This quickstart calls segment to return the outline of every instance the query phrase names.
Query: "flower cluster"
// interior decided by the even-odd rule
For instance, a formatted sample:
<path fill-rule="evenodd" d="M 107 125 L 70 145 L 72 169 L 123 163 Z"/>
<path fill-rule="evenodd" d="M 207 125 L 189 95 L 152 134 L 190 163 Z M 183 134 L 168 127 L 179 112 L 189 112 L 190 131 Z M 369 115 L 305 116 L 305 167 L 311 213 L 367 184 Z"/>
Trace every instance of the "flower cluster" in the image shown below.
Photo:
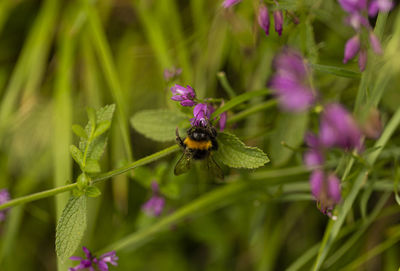
<path fill-rule="evenodd" d="M 79 261 L 81 262 L 76 266 L 68 269 L 70 270 L 68 271 L 74 271 L 88 269 L 86 270 L 93 271 L 98 270 L 103 271 L 107 271 L 109 270 L 108 263 L 112 265 L 117 266 L 117 262 L 118 258 L 115 251 L 112 251 L 104 254 L 99 257 L 98 258 L 92 255 L 90 251 L 86 247 L 82 247 L 82 251 L 83 250 L 86 257 L 86 258 L 75 256 L 70 257 L 70 260 Z"/>
<path fill-rule="evenodd" d="M 329 148 L 336 147 L 341 148 L 347 151 L 355 149 L 361 151 L 363 147 L 362 144 L 362 134 L 356 122 L 349 112 L 342 106 L 336 103 L 326 105 L 321 117 L 319 134 L 317 135 L 310 133 L 307 134 L 305 140 L 309 149 L 304 155 L 304 163 L 311 167 L 324 165 L 325 155 Z M 341 198 L 340 187 L 340 182 L 334 173 L 327 173 L 320 169 L 316 169 L 310 176 L 310 184 L 312 193 L 317 201 L 320 210 L 325 214 L 332 216 L 331 212 L 335 205 L 339 203 Z"/>
<path fill-rule="evenodd" d="M 382 54 L 382 49 L 379 40 L 373 32 L 372 28 L 369 23 L 367 16 L 376 16 L 378 12 L 387 12 L 391 10 L 393 6 L 392 0 L 339 0 L 341 7 L 349 14 L 345 21 L 356 31 L 356 34 L 346 42 L 343 62 L 346 63 L 358 54 L 359 55 L 358 64 L 361 71 L 365 69 L 367 61 L 367 48 L 368 41 L 363 41 L 363 36 L 368 36 L 369 43 L 373 50 L 377 54 Z M 367 35 L 362 34 L 367 32 Z"/>
<path fill-rule="evenodd" d="M 180 101 L 181 106 L 186 106 L 190 107 L 195 105 L 196 104 L 194 100 L 196 96 L 194 89 L 188 85 L 187 86 L 186 88 L 177 84 L 171 88 L 171 91 L 174 96 L 171 99 L 175 101 Z"/>
<path fill-rule="evenodd" d="M 258 22 L 260 26 L 264 31 L 266 35 L 269 35 L 270 20 L 268 8 L 265 4 L 261 4 L 259 8 L 258 15 Z M 283 27 L 283 14 L 281 9 L 276 9 L 273 13 L 275 30 L 278 34 L 280 36 L 282 35 Z"/>
<path fill-rule="evenodd" d="M 0 204 L 3 204 L 9 201 L 10 199 L 10 195 L 7 189 L 1 189 L 0 192 Z M 7 213 L 7 209 L 5 210 L 0 211 L 0 222 L 4 221 L 6 217 Z"/>
<path fill-rule="evenodd" d="M 142 206 L 142 210 L 147 214 L 150 216 L 157 216 L 161 215 L 165 205 L 165 200 L 160 194 L 158 183 L 154 180 L 151 184 L 152 193 L 153 193 L 152 197 L 145 203 Z"/>
<path fill-rule="evenodd" d="M 186 88 L 177 84 L 170 89 L 173 95 L 171 99 L 175 101 L 180 101 L 181 106 L 186 106 L 190 107 L 195 106 L 193 110 L 193 117 L 190 121 L 192 126 L 205 126 L 209 125 L 209 121 L 211 117 L 211 115 L 215 110 L 214 106 L 210 103 L 204 102 L 206 103 L 198 103 L 196 100 L 196 95 L 194 89 L 190 86 L 188 84 Z M 222 132 L 226 126 L 227 113 L 223 112 L 220 116 L 219 121 L 219 127 Z M 221 106 L 224 105 L 222 101 Z"/>
<path fill-rule="evenodd" d="M 295 112 L 303 111 L 311 107 L 316 102 L 316 96 L 309 82 L 309 71 L 303 59 L 299 53 L 291 49 L 285 48 L 283 52 L 277 55 L 274 60 L 274 67 L 276 72 L 269 82 L 269 86 L 277 97 L 281 108 L 286 111 Z"/>
<path fill-rule="evenodd" d="M 258 9 L 258 22 L 260 26 L 264 31 L 269 36 L 270 19 L 268 7 L 265 4 L 261 3 Z M 276 8 L 273 13 L 274 22 L 274 26 L 275 30 L 278 34 L 280 36 L 282 35 L 283 27 L 283 13 L 277 1 L 274 1 Z M 240 0 L 225 0 L 222 4 L 224 8 L 228 8 L 242 1 Z"/>

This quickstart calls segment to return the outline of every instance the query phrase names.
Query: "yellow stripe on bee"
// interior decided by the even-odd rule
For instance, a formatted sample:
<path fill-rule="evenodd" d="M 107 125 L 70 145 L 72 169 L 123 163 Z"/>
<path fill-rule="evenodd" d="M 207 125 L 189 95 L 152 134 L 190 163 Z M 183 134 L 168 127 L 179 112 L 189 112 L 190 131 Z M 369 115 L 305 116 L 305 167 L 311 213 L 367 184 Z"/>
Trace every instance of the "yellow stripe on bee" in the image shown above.
<path fill-rule="evenodd" d="M 193 149 L 207 150 L 211 148 L 212 146 L 212 145 L 211 141 L 195 141 L 187 137 L 186 139 L 185 137 L 184 143 L 188 148 Z"/>

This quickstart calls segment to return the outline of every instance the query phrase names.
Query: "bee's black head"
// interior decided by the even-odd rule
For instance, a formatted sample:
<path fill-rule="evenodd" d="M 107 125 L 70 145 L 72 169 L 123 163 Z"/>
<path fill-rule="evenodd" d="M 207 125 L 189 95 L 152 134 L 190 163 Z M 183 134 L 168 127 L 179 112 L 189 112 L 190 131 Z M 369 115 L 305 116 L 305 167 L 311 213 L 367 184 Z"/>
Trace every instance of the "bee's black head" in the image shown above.
<path fill-rule="evenodd" d="M 187 132 L 188 138 L 189 136 L 192 140 L 199 141 L 207 141 L 215 138 L 217 134 L 215 129 L 213 127 L 209 126 L 204 127 L 202 126 L 192 126 Z"/>

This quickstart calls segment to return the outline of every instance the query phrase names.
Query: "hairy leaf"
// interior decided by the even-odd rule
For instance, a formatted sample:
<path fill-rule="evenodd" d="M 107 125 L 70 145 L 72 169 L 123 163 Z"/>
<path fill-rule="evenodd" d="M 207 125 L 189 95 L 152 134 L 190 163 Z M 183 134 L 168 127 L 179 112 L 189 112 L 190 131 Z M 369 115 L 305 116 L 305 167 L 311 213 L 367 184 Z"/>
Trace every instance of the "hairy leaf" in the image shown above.
<path fill-rule="evenodd" d="M 82 196 L 80 197 L 76 197 L 72 196 L 69 200 L 63 211 L 61 216 L 58 222 L 56 230 L 56 252 L 58 257 L 62 260 L 64 260 L 72 255 L 78 247 L 83 237 L 84 233 L 86 229 L 86 197 Z"/>
<path fill-rule="evenodd" d="M 101 193 L 100 189 L 94 186 L 91 186 L 87 187 L 85 191 L 85 195 L 89 197 L 97 197 L 101 195 Z"/>
<path fill-rule="evenodd" d="M 86 133 L 82 126 L 78 125 L 79 124 L 74 124 L 72 127 L 73 132 L 79 137 L 87 139 L 85 138 L 87 138 L 87 134 Z"/>
<path fill-rule="evenodd" d="M 98 161 L 93 159 L 87 159 L 86 163 L 85 164 L 84 172 L 91 173 L 97 173 L 101 171 L 100 165 Z"/>
<path fill-rule="evenodd" d="M 184 129 L 188 124 L 188 117 L 181 113 L 176 111 L 166 110 L 146 110 L 138 113 L 131 118 L 131 123 L 134 129 L 145 136 L 151 139 L 162 142 L 176 140 L 175 132 L 176 128 L 179 128 L 180 134 L 184 134 Z"/>
<path fill-rule="evenodd" d="M 69 149 L 72 157 L 79 166 L 82 167 L 83 163 L 83 155 L 81 151 L 76 146 L 72 145 L 70 145 Z"/>
<path fill-rule="evenodd" d="M 90 137 L 93 127 L 97 127 L 97 129 L 102 129 L 107 128 L 107 129 L 94 138 L 90 145 L 88 147 L 86 157 L 88 159 L 99 160 L 103 153 L 107 143 L 108 133 L 104 133 L 109 128 L 103 126 L 107 124 L 103 124 L 101 123 L 111 122 L 114 113 L 115 107 L 114 103 L 113 105 L 108 105 L 101 108 L 96 111 L 95 118 L 93 115 L 93 111 L 88 109 L 89 123 L 86 125 L 85 130 Z M 79 146 L 79 147 L 84 154 L 87 145 L 88 140 L 82 137 Z M 97 124 L 93 126 L 91 122 L 95 120 Z"/>
<path fill-rule="evenodd" d="M 215 157 L 221 162 L 230 167 L 239 168 L 256 168 L 260 167 L 269 162 L 268 156 L 261 150 L 259 148 L 247 146 L 234 135 L 226 132 L 223 132 L 218 134 L 217 140 L 219 144 L 219 150 L 215 153 Z"/>
<path fill-rule="evenodd" d="M 97 125 L 99 126 L 97 126 L 94 134 L 94 138 L 95 138 L 101 135 L 107 131 L 109 129 L 111 125 L 111 121 L 107 121 L 109 120 L 102 122 Z"/>

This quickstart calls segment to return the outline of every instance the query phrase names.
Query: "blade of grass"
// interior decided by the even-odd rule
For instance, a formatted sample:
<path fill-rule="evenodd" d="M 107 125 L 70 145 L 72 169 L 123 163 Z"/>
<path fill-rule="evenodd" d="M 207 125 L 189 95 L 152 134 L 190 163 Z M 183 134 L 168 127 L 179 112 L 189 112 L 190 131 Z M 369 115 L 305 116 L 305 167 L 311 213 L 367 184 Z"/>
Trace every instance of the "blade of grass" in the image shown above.
<path fill-rule="evenodd" d="M 359 266 L 376 256 L 380 254 L 391 247 L 396 244 L 400 241 L 400 228 L 398 227 L 397 226 L 395 230 L 393 230 L 394 234 L 388 238 L 388 239 L 376 246 L 370 250 L 363 254 L 355 260 L 342 269 L 340 270 L 357 270 Z"/>
<path fill-rule="evenodd" d="M 246 101 L 256 97 L 263 96 L 270 94 L 270 93 L 271 92 L 266 89 L 262 89 L 264 90 L 250 91 L 245 93 L 238 96 L 237 96 L 226 103 L 221 107 L 214 111 L 210 118 L 212 119 L 218 116 L 222 113 L 229 110 L 238 105 Z"/>
<path fill-rule="evenodd" d="M 41 76 L 39 76 L 39 69 L 36 74 L 36 61 L 43 63 L 45 60 L 48 53 L 50 43 L 52 40 L 53 31 L 56 25 L 56 21 L 58 10 L 58 1 L 48 0 L 43 3 L 43 4 L 39 14 L 36 19 L 25 43 L 19 58 L 6 89 L 5 93 L 0 105 L 0 141 L 4 135 L 4 129 L 9 126 L 10 117 L 15 109 L 16 103 L 22 89 L 28 78 L 35 78 L 30 80 L 29 86 L 33 87 L 38 83 Z"/>

